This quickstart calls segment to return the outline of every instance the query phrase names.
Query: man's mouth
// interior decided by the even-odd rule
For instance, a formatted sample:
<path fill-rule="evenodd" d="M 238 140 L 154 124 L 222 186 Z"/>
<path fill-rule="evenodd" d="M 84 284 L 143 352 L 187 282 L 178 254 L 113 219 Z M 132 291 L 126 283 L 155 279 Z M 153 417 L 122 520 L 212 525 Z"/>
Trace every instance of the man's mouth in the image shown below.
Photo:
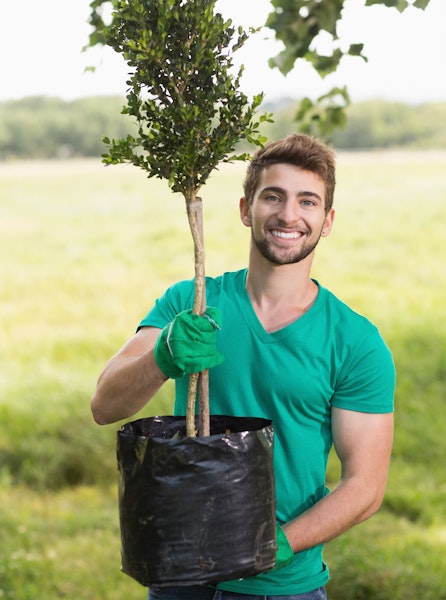
<path fill-rule="evenodd" d="M 299 239 L 300 238 L 304 235 L 303 232 L 294 231 L 286 232 L 281 230 L 273 229 L 270 232 L 273 237 L 289 240 Z"/>

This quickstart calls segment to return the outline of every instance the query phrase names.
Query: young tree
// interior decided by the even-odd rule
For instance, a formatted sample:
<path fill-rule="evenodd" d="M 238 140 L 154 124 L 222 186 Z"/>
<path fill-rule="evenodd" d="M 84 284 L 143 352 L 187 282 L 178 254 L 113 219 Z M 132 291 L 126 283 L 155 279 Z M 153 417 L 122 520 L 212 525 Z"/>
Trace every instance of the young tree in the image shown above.
<path fill-rule="evenodd" d="M 122 112 L 136 119 L 138 135 L 116 140 L 105 139 L 110 151 L 102 157 L 106 164 L 129 162 L 145 170 L 149 176 L 167 179 L 172 190 L 184 196 L 194 244 L 195 264 L 195 294 L 193 310 L 196 314 L 204 313 L 206 306 L 204 250 L 202 220 L 202 203 L 197 194 L 218 163 L 248 158 L 246 154 L 235 154 L 237 144 L 241 138 L 260 146 L 264 140 L 258 131 L 259 123 L 271 118 L 263 114 L 256 122 L 254 115 L 263 98 L 261 93 L 251 101 L 238 89 L 242 70 L 233 75 L 233 54 L 246 40 L 249 35 L 240 28 L 236 31 L 220 14 L 214 14 L 215 0 L 112 0 L 113 11 L 110 25 L 106 25 L 102 19 L 93 22 L 96 28 L 92 43 L 105 43 L 123 55 L 129 67 L 127 103 Z M 209 435 L 209 409 L 207 372 L 190 375 L 187 416 L 187 434 L 195 436 L 195 405 L 198 386 L 200 402 L 199 435 Z M 97 0 L 92 6 L 104 3 Z"/>

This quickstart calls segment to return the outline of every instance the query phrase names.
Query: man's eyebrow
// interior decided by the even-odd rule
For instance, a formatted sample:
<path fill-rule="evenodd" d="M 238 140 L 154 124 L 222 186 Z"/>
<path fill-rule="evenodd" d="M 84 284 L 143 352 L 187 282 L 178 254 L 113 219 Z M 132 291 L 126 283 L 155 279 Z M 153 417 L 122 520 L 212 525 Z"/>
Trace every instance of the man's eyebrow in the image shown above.
<path fill-rule="evenodd" d="M 285 193 L 285 190 L 282 188 L 278 186 L 267 186 L 261 190 L 261 193 L 272 192 L 281 193 L 281 194 Z"/>
<path fill-rule="evenodd" d="M 285 193 L 285 189 L 279 186 L 267 186 L 261 190 L 262 195 L 263 194 L 269 192 L 273 192 L 281 194 Z M 297 197 L 312 197 L 318 199 L 322 203 L 322 199 L 320 195 L 315 192 L 309 191 L 301 191 L 297 193 Z"/>
<path fill-rule="evenodd" d="M 322 201 L 322 199 L 320 195 L 315 192 L 309 191 L 302 191 L 298 193 L 298 197 L 310 197 L 318 199 L 321 203 Z"/>

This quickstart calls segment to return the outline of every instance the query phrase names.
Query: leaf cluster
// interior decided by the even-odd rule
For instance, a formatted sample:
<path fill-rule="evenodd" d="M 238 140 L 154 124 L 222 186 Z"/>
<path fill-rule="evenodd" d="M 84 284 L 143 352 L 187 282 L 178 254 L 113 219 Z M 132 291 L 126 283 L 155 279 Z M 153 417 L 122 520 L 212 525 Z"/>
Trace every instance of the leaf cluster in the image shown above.
<path fill-rule="evenodd" d="M 292 69 L 297 59 L 302 58 L 310 62 L 318 73 L 323 77 L 333 72 L 337 69 L 342 58 L 346 55 L 357 56 L 367 61 L 367 57 L 363 53 L 363 43 L 351 44 L 345 52 L 335 45 L 339 38 L 337 32 L 337 24 L 341 19 L 345 0 L 280 0 L 270 0 L 274 10 L 269 14 L 266 25 L 275 31 L 275 37 L 284 43 L 284 50 L 269 61 L 271 67 L 277 67 L 285 75 Z M 365 6 L 382 5 L 395 8 L 402 12 L 410 6 L 422 9 L 426 8 L 430 0 L 367 0 Z M 333 50 L 331 55 L 321 54 L 311 46 L 314 40 L 322 31 L 329 34 L 333 42 Z"/>
<path fill-rule="evenodd" d="M 263 98 L 262 94 L 256 95 L 251 102 L 239 89 L 242 68 L 234 75 L 233 54 L 246 40 L 249 35 L 240 28 L 236 29 L 218 13 L 214 14 L 215 0 L 112 0 L 113 11 L 110 25 L 96 21 L 97 40 L 110 46 L 124 57 L 129 67 L 127 103 L 122 112 L 135 118 L 139 134 L 116 140 L 104 139 L 110 145 L 109 152 L 103 158 L 107 164 L 130 162 L 146 170 L 149 177 L 166 178 L 174 191 L 182 193 L 187 199 L 203 185 L 211 172 L 220 162 L 247 158 L 245 154 L 234 154 L 238 142 L 243 139 L 261 146 L 265 140 L 257 130 L 261 122 L 270 120 L 270 115 L 262 115 L 256 120 L 254 115 Z"/>
<path fill-rule="evenodd" d="M 269 14 L 266 25 L 275 31 L 275 37 L 283 43 L 284 49 L 269 61 L 270 67 L 276 67 L 285 75 L 291 71 L 297 59 L 302 58 L 311 64 L 322 78 L 337 70 L 342 58 L 347 55 L 360 57 L 367 62 L 367 58 L 363 53 L 363 43 L 352 44 L 344 51 L 338 45 L 337 23 L 341 20 L 345 0 L 270 0 L 274 10 Z M 315 101 L 305 97 L 295 118 L 302 129 L 308 131 L 316 128 L 324 135 L 329 135 L 336 128 L 344 128 L 346 121 L 345 109 L 350 103 L 350 98 L 346 88 L 334 88 Z M 366 6 L 379 5 L 395 8 L 401 12 L 410 6 L 424 10 L 431 0 L 366 0 Z M 320 54 L 314 47 L 314 40 L 322 32 L 329 35 L 332 41 L 332 54 Z"/>
<path fill-rule="evenodd" d="M 285 47 L 283 51 L 269 61 L 271 67 L 277 67 L 285 75 L 293 68 L 295 61 L 299 58 L 303 58 L 312 64 L 319 74 L 323 77 L 336 70 L 342 57 L 347 54 L 361 57 L 366 60 L 362 54 L 363 44 L 352 44 L 345 53 L 338 47 L 334 47 L 331 55 L 319 54 L 316 49 L 310 49 L 314 39 L 323 31 L 329 34 L 334 42 L 338 40 L 337 29 L 337 23 L 341 18 L 341 14 L 344 4 L 344 0 L 327 0 L 323 3 L 316 0 L 272 0 L 272 4 L 275 10 L 268 17 L 266 26 L 275 30 L 276 39 L 282 41 Z"/>

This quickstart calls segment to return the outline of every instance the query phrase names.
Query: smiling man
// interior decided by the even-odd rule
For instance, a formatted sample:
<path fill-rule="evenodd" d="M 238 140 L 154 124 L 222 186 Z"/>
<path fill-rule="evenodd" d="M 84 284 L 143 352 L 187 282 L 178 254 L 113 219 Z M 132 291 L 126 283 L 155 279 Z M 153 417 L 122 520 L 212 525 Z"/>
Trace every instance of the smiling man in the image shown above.
<path fill-rule="evenodd" d="M 216 589 L 198 586 L 149 591 L 149 600 L 324 600 L 329 573 L 322 556 L 323 544 L 377 512 L 385 492 L 393 435 L 393 404 L 395 372 L 391 354 L 375 326 L 362 316 L 358 315 L 310 276 L 316 245 L 331 232 L 334 218 L 335 158 L 332 149 L 307 135 L 291 135 L 258 151 L 249 165 L 240 204 L 241 221 L 251 232 L 248 268 L 207 280 L 207 306 L 212 319 L 190 315 L 194 291 L 192 281 L 181 281 L 167 290 L 139 325 L 137 332 L 104 368 L 91 404 L 96 422 L 103 424 L 129 417 L 143 407 L 170 376 L 176 380 L 175 414 L 185 415 L 188 373 L 210 368 L 209 379 L 212 413 L 271 418 L 275 429 L 274 461 L 278 532 L 278 558 L 275 570 L 244 580 L 221 582 Z M 325 484 L 327 457 L 333 445 L 341 463 L 341 479 L 330 493 Z M 173 330 L 181 331 L 183 357 L 173 355 L 167 338 Z"/>

